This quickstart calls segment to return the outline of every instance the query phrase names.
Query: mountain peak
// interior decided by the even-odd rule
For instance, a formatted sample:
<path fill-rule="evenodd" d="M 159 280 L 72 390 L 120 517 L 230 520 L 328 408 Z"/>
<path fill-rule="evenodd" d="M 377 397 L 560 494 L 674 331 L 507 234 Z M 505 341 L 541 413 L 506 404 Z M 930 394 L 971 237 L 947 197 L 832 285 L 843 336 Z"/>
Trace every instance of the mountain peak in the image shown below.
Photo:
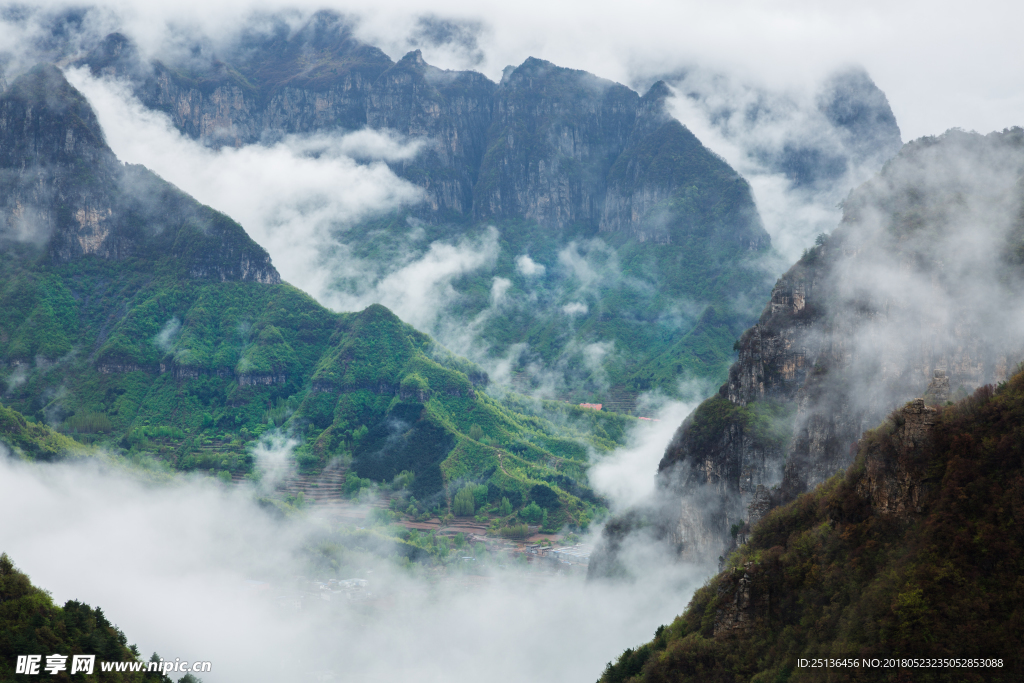
<path fill-rule="evenodd" d="M 419 48 L 408 53 L 400 60 L 396 66 L 402 66 L 424 69 L 427 65 L 422 55 L 422 52 Z"/>
<path fill-rule="evenodd" d="M 886 96 L 862 67 L 851 67 L 834 73 L 825 81 L 818 97 L 818 108 L 835 127 L 843 133 L 855 159 L 861 159 L 878 156 L 884 159 L 891 158 L 902 146 L 901 133 Z"/>
<path fill-rule="evenodd" d="M 9 89 L 0 96 L 0 121 L 4 126 L 0 135 L 0 167 L 19 166 L 27 161 L 26 154 L 31 158 L 48 151 L 62 162 L 68 163 L 87 151 L 109 153 L 102 130 L 94 113 L 86 100 L 64 77 L 63 73 L 52 64 L 39 64 L 16 79 Z M 57 130 L 61 139 L 53 139 L 49 150 L 39 146 L 42 142 L 40 136 L 52 137 Z M 25 127 L 14 129 L 9 126 L 18 120 Z"/>
<path fill-rule="evenodd" d="M 266 252 L 248 237 L 239 224 L 188 197 L 141 166 L 123 166 L 108 147 L 97 118 L 84 96 L 76 90 L 54 65 L 40 64 L 18 78 L 0 98 L 0 213 L 0 241 L 45 244 L 53 262 L 63 263 L 87 256 L 118 260 L 134 257 L 153 262 L 162 261 L 184 269 L 189 278 L 275 282 L 281 281 Z"/>
<path fill-rule="evenodd" d="M 642 102 L 652 102 L 666 99 L 672 96 L 672 92 L 664 80 L 659 80 L 651 86 L 641 99 Z"/>

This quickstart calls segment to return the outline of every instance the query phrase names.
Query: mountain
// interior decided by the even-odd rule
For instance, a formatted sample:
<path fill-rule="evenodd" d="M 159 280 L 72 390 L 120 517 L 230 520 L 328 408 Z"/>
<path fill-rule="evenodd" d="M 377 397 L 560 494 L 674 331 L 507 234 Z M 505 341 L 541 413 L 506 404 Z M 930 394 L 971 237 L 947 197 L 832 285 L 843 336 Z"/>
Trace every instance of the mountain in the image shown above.
<path fill-rule="evenodd" d="M 559 404 L 545 411 L 513 396 L 495 400 L 480 390 L 489 380 L 479 368 L 444 349 L 378 304 L 356 313 L 336 314 L 281 280 L 268 255 L 231 219 L 197 202 L 144 168 L 120 163 L 109 149 L 89 105 L 54 66 L 39 66 L 18 78 L 0 97 L 2 231 L 0 235 L 0 368 L 7 407 L 89 443 L 157 456 L 179 470 L 252 472 L 254 440 L 280 427 L 300 439 L 295 458 L 308 471 L 339 461 L 362 477 L 388 482 L 407 469 L 416 477 L 411 492 L 426 507 L 446 507 L 462 485 L 488 483 L 490 498 L 508 497 L 518 508 L 534 500 L 549 511 L 550 525 L 586 525 L 602 504 L 584 484 L 589 448 L 608 450 L 621 440 L 631 419 Z M 35 426 L 15 415 L 4 438 L 16 447 Z M 41 447 L 46 458 L 59 456 L 60 442 Z"/>
<path fill-rule="evenodd" d="M 729 557 L 726 568 L 697 591 L 684 613 L 670 625 L 658 629 L 652 642 L 625 651 L 601 676 L 602 683 L 657 681 L 921 680 L 1016 681 L 1022 664 L 1018 638 L 1024 617 L 1024 595 L 1019 578 L 1024 567 L 1024 535 L 1022 528 L 1024 485 L 1020 447 L 1024 434 L 1024 374 L 1018 373 L 995 388 L 988 384 L 956 404 L 931 407 L 919 398 L 898 409 L 857 443 L 853 465 L 813 490 L 772 511 L 754 525 L 748 541 Z M 840 660 L 825 667 L 822 659 Z"/>
<path fill-rule="evenodd" d="M 922 396 L 935 405 L 970 394 L 979 386 L 1005 381 L 1024 355 L 1021 343 L 1021 296 L 1024 291 L 1024 130 L 1017 128 L 985 136 L 957 131 L 909 143 L 873 180 L 860 187 L 845 201 L 843 222 L 777 281 L 761 319 L 736 342 L 738 357 L 719 393 L 702 403 L 677 431 L 659 466 L 660 494 L 651 522 L 688 560 L 708 559 L 726 554 L 736 537 L 773 507 L 819 485 L 851 465 L 861 433 L 905 401 Z"/>
<path fill-rule="evenodd" d="M 79 62 L 96 74 L 127 78 L 144 105 L 167 113 L 179 130 L 212 146 L 269 143 L 288 135 L 350 132 L 367 128 L 396 134 L 423 145 L 415 158 L 389 162 L 393 172 L 423 189 L 422 203 L 333 231 L 349 257 L 374 263 L 374 273 L 335 274 L 337 290 L 380 301 L 376 284 L 436 246 L 497 234 L 495 252 L 485 265 L 451 280 L 453 298 L 426 323 L 426 330 L 487 366 L 508 365 L 518 385 L 584 398 L 624 397 L 619 403 L 628 411 L 637 393 L 655 388 L 674 395 L 680 374 L 722 378 L 730 361 L 732 341 L 753 319 L 745 302 L 766 296 L 770 277 L 760 260 L 771 248 L 746 181 L 667 112 L 670 88 L 658 82 L 643 96 L 622 85 L 534 58 L 507 70 L 498 84 L 472 71 L 445 71 L 427 64 L 418 50 L 394 63 L 378 49 L 358 42 L 345 19 L 322 11 L 296 31 L 283 20 L 241 33 L 217 53 L 199 47 L 189 60 L 143 62 L 128 37 L 113 33 Z"/>
<path fill-rule="evenodd" d="M 39 66 L 13 83 L 0 104 L 0 167 L 6 170 L 0 186 L 4 240 L 45 241 L 52 264 L 67 263 L 87 254 L 111 261 L 170 256 L 188 276 L 226 280 L 274 283 L 281 281 L 266 252 L 252 241 L 236 223 L 186 198 L 139 167 L 121 165 L 106 146 L 96 118 L 85 99 L 67 83 L 62 74 L 54 66 Z M 32 357 L 33 348 L 24 349 L 25 357 Z"/>
<path fill-rule="evenodd" d="M 0 555 L 0 676 L 5 680 L 17 680 L 15 672 L 18 656 L 40 655 L 38 674 L 43 681 L 66 679 L 72 667 L 72 655 L 95 655 L 93 674 L 105 681 L 148 681 L 171 682 L 170 678 L 160 672 L 114 672 L 100 673 L 101 662 L 141 662 L 137 648 L 133 645 L 129 646 L 125 634 L 108 620 L 100 608 L 94 608 L 74 600 L 67 601 L 63 606 L 54 605 L 49 593 L 32 585 L 28 576 L 17 569 L 7 554 Z M 64 671 L 53 678 L 45 670 L 48 655 L 64 655 Z M 197 680 L 186 675 L 182 681 Z M 86 675 L 78 672 L 77 678 Z"/>
<path fill-rule="evenodd" d="M 53 430 L 45 425 L 31 422 L 18 412 L 0 405 L 0 444 L 11 449 L 14 455 L 42 461 L 50 461 L 68 457 L 83 449 L 82 445 L 71 438 Z"/>

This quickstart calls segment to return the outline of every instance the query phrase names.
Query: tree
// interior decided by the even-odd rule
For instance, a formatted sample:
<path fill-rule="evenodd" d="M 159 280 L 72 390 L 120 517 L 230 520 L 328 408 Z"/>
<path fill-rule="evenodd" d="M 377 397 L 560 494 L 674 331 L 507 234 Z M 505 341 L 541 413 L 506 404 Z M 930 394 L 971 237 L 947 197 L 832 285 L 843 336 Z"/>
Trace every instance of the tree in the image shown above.
<path fill-rule="evenodd" d="M 480 426 L 476 424 L 472 424 L 469 430 L 468 436 L 473 440 L 480 441 L 483 436 L 483 432 Z"/>
<path fill-rule="evenodd" d="M 529 523 L 535 525 L 540 523 L 543 518 L 543 510 L 536 502 L 532 502 L 521 511 L 520 512 L 520 516 Z"/>
<path fill-rule="evenodd" d="M 409 470 L 403 470 L 393 478 L 393 488 L 396 490 L 400 490 L 411 487 L 415 479 L 415 473 Z"/>
<path fill-rule="evenodd" d="M 511 504 L 507 497 L 502 497 L 500 505 L 499 510 L 501 516 L 507 516 L 511 514 L 513 509 Z"/>
<path fill-rule="evenodd" d="M 484 485 L 473 486 L 472 489 L 475 509 L 480 509 L 487 503 L 488 495 L 488 487 Z"/>
<path fill-rule="evenodd" d="M 541 507 L 548 509 L 555 509 L 559 504 L 558 494 L 553 489 L 546 485 L 538 484 L 530 488 L 530 498 L 534 501 Z"/>
<path fill-rule="evenodd" d="M 456 494 L 453 501 L 452 510 L 454 515 L 459 516 L 470 516 L 474 514 L 475 506 L 475 501 L 473 493 L 473 487 L 466 486 Z"/>

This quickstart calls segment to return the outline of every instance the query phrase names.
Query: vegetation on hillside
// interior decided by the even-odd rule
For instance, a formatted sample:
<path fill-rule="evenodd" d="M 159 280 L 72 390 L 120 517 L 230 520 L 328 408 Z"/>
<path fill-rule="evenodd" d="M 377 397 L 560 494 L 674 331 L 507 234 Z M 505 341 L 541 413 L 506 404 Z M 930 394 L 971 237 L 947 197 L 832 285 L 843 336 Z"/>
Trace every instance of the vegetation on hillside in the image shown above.
<path fill-rule="evenodd" d="M 923 474 L 921 510 L 904 516 L 876 513 L 857 487 L 866 475 L 865 459 L 872 448 L 883 454 L 896 452 L 892 441 L 898 419 L 865 434 L 856 460 L 849 470 L 770 514 L 754 527 L 750 540 L 728 558 L 727 569 L 698 590 L 685 612 L 669 626 L 659 628 L 654 641 L 626 651 L 600 678 L 605 683 L 628 681 L 932 681 L 1016 681 L 1024 665 L 1018 644 L 1024 624 L 1024 466 L 1024 373 L 997 387 L 981 387 L 974 396 L 939 410 L 929 443 L 916 462 Z M 914 668 L 910 667 L 817 669 L 797 666 L 798 659 L 995 658 L 1002 661 L 1002 668 Z M 741 590 L 752 596 L 751 625 L 732 634 L 721 626 L 725 614 L 743 601 Z"/>
<path fill-rule="evenodd" d="M 43 682 L 58 681 L 109 681 L 170 683 L 171 679 L 157 672 L 100 672 L 100 662 L 141 662 L 137 647 L 128 644 L 125 634 L 108 620 L 100 608 L 94 608 L 74 600 L 67 601 L 62 607 L 55 605 L 48 593 L 32 585 L 28 576 L 16 568 L 5 552 L 0 555 L 0 679 L 7 681 L 29 679 Z M 15 674 L 17 658 L 24 655 L 41 655 L 39 674 L 30 677 Z M 72 655 L 96 655 L 92 676 L 81 672 L 70 675 Z M 47 655 L 65 655 L 64 670 L 56 675 L 46 672 Z"/>
<path fill-rule="evenodd" d="M 303 469 L 318 469 L 334 458 L 349 462 L 359 476 L 385 482 L 406 469 L 416 474 L 415 495 L 423 500 L 436 495 L 447 501 L 465 481 L 495 481 L 504 491 L 518 491 L 525 505 L 533 485 L 555 485 L 560 501 L 550 506 L 564 523 L 585 524 L 594 515 L 594 496 L 583 494 L 589 448 L 607 451 L 624 438 L 627 417 L 610 415 L 584 415 L 558 426 L 538 414 L 518 413 L 513 398 L 498 400 L 476 390 L 487 377 L 477 367 L 439 348 L 429 337 L 410 328 L 380 305 L 355 314 L 334 314 L 289 285 L 181 280 L 166 263 L 114 262 L 88 257 L 57 266 L 2 258 L 6 278 L 0 290 L 0 377 L 8 386 L 5 402 L 39 422 L 52 424 L 81 441 L 100 442 L 132 452 L 153 452 L 175 469 L 252 472 L 251 443 L 270 429 L 284 429 L 303 438 L 296 456 Z M 476 439 L 468 436 L 474 424 L 480 433 Z"/>

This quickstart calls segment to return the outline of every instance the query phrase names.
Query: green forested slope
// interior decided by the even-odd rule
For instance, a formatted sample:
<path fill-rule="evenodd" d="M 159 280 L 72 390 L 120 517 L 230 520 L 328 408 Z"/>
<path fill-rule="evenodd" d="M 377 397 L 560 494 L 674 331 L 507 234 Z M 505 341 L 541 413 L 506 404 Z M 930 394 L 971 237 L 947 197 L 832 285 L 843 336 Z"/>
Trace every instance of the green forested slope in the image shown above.
<path fill-rule="evenodd" d="M 204 207 L 141 167 L 123 166 L 112 156 L 85 102 L 54 69 L 42 67 L 23 75 L 0 100 L 6 134 L 21 154 L 7 158 L 4 181 L 5 221 L 0 232 L 0 373 L 6 406 L 84 441 L 134 453 L 150 453 L 177 469 L 251 473 L 253 441 L 271 429 L 282 429 L 300 442 L 296 452 L 301 469 L 315 470 L 336 459 L 364 477 L 387 482 L 406 469 L 415 474 L 414 496 L 445 509 L 457 490 L 468 483 L 491 483 L 492 498 L 508 497 L 521 505 L 537 500 L 549 511 L 550 525 L 586 524 L 601 503 L 584 487 L 589 448 L 605 451 L 622 439 L 629 418 L 560 406 L 560 426 L 478 392 L 488 377 L 467 360 L 457 358 L 377 304 L 357 313 L 336 314 L 280 280 L 266 254 L 231 219 Z M 26 175 L 25 154 L 56 193 L 36 191 Z M 50 458 L 62 449 L 57 435 L 32 452 Z M 31 130 L 30 141 L 19 140 L 16 130 Z M 17 434 L 37 427 L 15 422 Z M 37 224 L 23 224 L 29 214 L 38 217 Z M 58 142 L 74 138 L 70 151 Z M 90 134 L 69 137 L 84 126 Z"/>

